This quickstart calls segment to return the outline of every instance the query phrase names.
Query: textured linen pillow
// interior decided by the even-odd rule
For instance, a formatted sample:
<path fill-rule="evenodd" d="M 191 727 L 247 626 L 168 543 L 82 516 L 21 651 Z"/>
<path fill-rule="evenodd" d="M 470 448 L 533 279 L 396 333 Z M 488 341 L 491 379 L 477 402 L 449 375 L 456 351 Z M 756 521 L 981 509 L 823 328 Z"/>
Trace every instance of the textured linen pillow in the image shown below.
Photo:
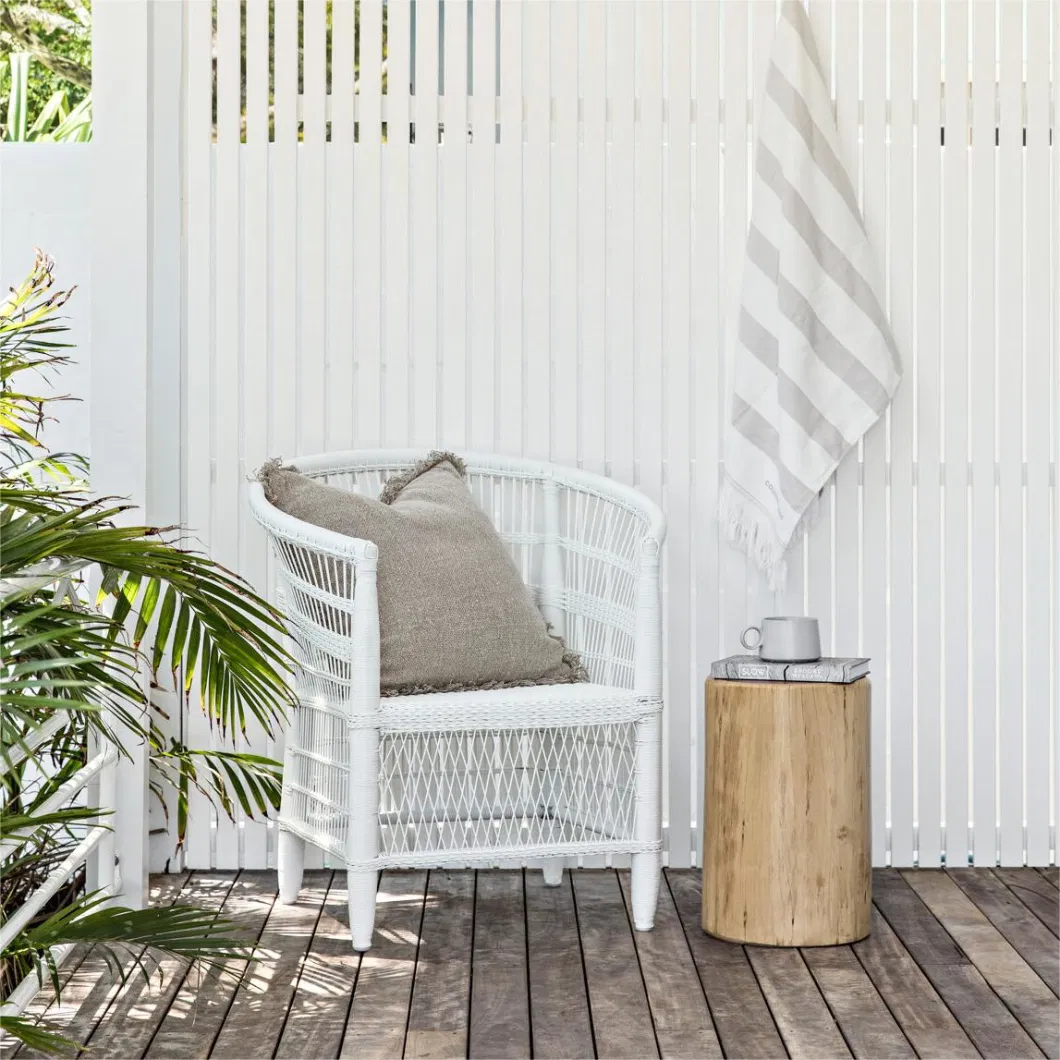
<path fill-rule="evenodd" d="M 258 472 L 268 501 L 289 515 L 332 531 L 374 542 L 379 548 L 377 584 L 380 629 L 381 693 L 389 695 L 587 681 L 588 676 L 576 653 L 566 650 L 561 640 L 551 634 L 504 543 L 465 485 L 463 462 L 453 454 L 435 452 L 412 469 L 388 480 L 378 500 L 321 483 L 273 460 Z"/>

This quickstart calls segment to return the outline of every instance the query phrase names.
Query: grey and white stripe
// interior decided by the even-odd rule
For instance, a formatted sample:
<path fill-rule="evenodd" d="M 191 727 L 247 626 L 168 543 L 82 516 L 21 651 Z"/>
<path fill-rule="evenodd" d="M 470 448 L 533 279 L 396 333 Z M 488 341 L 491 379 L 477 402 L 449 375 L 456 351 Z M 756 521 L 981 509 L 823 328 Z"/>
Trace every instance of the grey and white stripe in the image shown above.
<path fill-rule="evenodd" d="M 721 518 L 730 539 L 746 550 L 777 586 L 783 577 L 783 555 L 802 532 L 815 497 L 847 453 L 888 407 L 901 377 L 900 359 L 885 309 L 854 187 L 844 166 L 827 87 L 808 18 L 799 0 L 785 0 L 778 25 L 757 133 L 752 212 L 731 379 Z"/>

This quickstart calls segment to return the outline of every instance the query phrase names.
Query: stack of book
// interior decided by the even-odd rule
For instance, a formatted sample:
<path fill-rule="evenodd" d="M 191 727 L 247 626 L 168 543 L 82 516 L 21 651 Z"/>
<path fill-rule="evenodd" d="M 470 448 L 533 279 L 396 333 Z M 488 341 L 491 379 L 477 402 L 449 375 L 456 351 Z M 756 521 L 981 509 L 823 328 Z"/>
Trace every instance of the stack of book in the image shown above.
<path fill-rule="evenodd" d="M 735 655 L 712 663 L 711 677 L 718 680 L 775 681 L 828 683 L 852 683 L 869 673 L 870 660 L 862 658 L 823 658 L 807 662 L 777 662 L 763 660 L 756 655 Z"/>

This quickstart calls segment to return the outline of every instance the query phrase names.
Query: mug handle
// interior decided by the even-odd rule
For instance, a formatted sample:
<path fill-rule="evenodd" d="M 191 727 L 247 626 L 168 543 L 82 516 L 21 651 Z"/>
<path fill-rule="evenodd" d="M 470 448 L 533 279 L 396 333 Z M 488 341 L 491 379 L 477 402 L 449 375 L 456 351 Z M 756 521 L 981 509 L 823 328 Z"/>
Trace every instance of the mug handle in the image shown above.
<path fill-rule="evenodd" d="M 761 644 L 761 628 L 754 626 L 748 626 L 741 635 L 740 640 L 743 647 L 749 651 L 757 652 Z M 752 633 L 757 635 L 755 642 L 752 644 L 748 643 L 748 635 Z"/>

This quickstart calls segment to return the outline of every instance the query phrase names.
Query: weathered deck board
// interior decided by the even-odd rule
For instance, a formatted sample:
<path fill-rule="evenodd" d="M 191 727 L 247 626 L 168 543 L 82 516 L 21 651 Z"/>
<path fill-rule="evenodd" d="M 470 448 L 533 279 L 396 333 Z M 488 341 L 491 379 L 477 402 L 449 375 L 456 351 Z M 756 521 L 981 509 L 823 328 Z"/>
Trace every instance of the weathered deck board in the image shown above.
<path fill-rule="evenodd" d="M 629 922 L 629 873 L 606 870 L 566 873 L 559 888 L 547 888 L 537 871 L 389 872 L 381 875 L 374 947 L 362 957 L 349 946 L 345 873 L 308 872 L 299 905 L 277 905 L 275 873 L 196 873 L 155 881 L 155 901 L 191 901 L 235 921 L 257 945 L 255 961 L 208 973 L 162 957 L 162 978 L 116 985 L 97 956 L 67 962 L 62 1004 L 50 1004 L 43 990 L 30 1009 L 59 1031 L 89 1039 L 85 1057 L 345 1057 L 582 1056 L 747 1057 L 820 1056 L 893 1057 L 1060 1056 L 1057 939 L 1042 917 L 1057 890 L 1040 870 L 878 871 L 872 936 L 852 946 L 791 950 L 739 946 L 708 937 L 700 927 L 700 880 L 694 871 L 667 871 L 653 933 L 634 933 Z"/>
<path fill-rule="evenodd" d="M 747 955 L 788 1052 L 793 1056 L 813 1058 L 848 1057 L 852 1055 L 799 951 L 795 949 L 771 949 L 755 946 L 747 946 Z"/>
<path fill-rule="evenodd" d="M 703 933 L 700 922 L 700 878 L 698 873 L 668 871 L 666 874 L 725 1055 L 753 1059 L 785 1056 L 786 1052 L 768 1006 L 742 946 L 715 939 Z"/>
<path fill-rule="evenodd" d="M 376 927 L 372 948 L 361 957 L 355 987 L 351 973 L 355 963 L 346 918 L 342 923 L 343 932 L 336 937 L 336 948 L 342 948 L 346 955 L 342 961 L 353 997 L 339 1056 L 345 1057 L 372 1058 L 400 1057 L 402 1053 L 424 910 L 427 872 L 386 872 L 381 875 L 377 900 Z M 303 1051 L 300 1055 L 335 1056 L 336 1049 L 325 1049 L 322 1042 L 319 1049 Z M 327 968 L 333 975 L 333 965 Z"/>
<path fill-rule="evenodd" d="M 476 885 L 469 1040 L 468 1055 L 472 1058 L 521 1058 L 530 1056 L 530 1022 L 523 875 L 518 871 L 479 872 Z"/>
<path fill-rule="evenodd" d="M 629 921 L 617 877 L 613 871 L 578 873 L 574 875 L 575 905 L 581 939 L 591 1015 L 598 1055 L 606 1057 L 655 1057 L 659 1054 Z"/>
<path fill-rule="evenodd" d="M 1056 888 L 1060 889 L 1060 867 L 1053 866 L 1039 868 L 1037 871 Z"/>
<path fill-rule="evenodd" d="M 53 1002 L 45 1012 L 42 1022 L 47 1029 L 77 1042 L 86 1042 L 103 1022 L 121 990 L 120 981 L 108 967 L 100 955 L 88 955 L 74 971 L 62 992 L 61 1000 L 57 1003 Z M 155 905 L 171 905 L 177 900 L 189 877 L 189 873 L 181 873 L 157 877 L 152 881 L 151 900 Z M 143 957 L 146 948 L 141 946 L 120 963 L 124 974 L 142 974 L 134 969 L 135 961 Z M 50 1055 L 26 1049 L 19 1049 L 16 1054 L 22 1060 Z M 63 1056 L 77 1056 L 77 1050 L 70 1049 L 57 1054 Z"/>
<path fill-rule="evenodd" d="M 336 872 L 332 878 L 309 948 L 304 960 L 276 1053 L 277 1057 L 336 1056 L 340 1048 L 351 996 L 358 973 L 360 955 L 352 949 L 349 929 L 345 872 Z"/>
<path fill-rule="evenodd" d="M 942 870 L 916 870 L 903 872 L 903 876 L 1000 997 L 1047 1056 L 1060 1055 L 1057 998 L 967 895 Z"/>
<path fill-rule="evenodd" d="M 221 1029 L 247 962 L 236 961 L 223 968 L 204 971 L 197 965 L 188 972 L 146 1051 L 147 1057 L 162 1057 L 185 1060 L 208 1056 L 215 1040 Z M 251 940 L 257 942 L 276 897 L 276 872 L 242 872 L 237 876 L 222 908 L 221 916 L 235 925 Z"/>
<path fill-rule="evenodd" d="M 852 949 L 917 1053 L 924 1060 L 941 1060 L 954 1057 L 975 1057 L 976 1050 L 956 1019 L 878 909 L 873 909 L 871 937 L 853 945 Z"/>
<path fill-rule="evenodd" d="M 1032 1057 L 1041 1055 L 1031 1038 L 975 967 L 897 870 L 877 870 L 874 874 L 874 899 L 876 904 L 983 1056 Z"/>
<path fill-rule="evenodd" d="M 1016 895 L 1050 930 L 1055 935 L 1060 936 L 1060 894 L 1050 882 L 1033 869 L 994 869 L 998 876 Z"/>
<path fill-rule="evenodd" d="M 148 981 L 139 973 L 130 978 L 116 999 L 106 1021 L 88 1041 L 89 1055 L 103 1057 L 138 1057 L 143 1054 L 162 1018 L 172 1003 L 190 965 L 186 960 L 163 956 Z M 234 883 L 232 873 L 194 873 L 179 894 L 180 903 L 219 913 Z"/>
<path fill-rule="evenodd" d="M 722 1057 L 721 1048 L 679 917 L 668 888 L 662 886 L 654 926 L 651 932 L 633 932 L 653 1020 L 660 1053 L 663 1058 L 689 1058 Z M 619 874 L 627 909 L 631 909 L 630 872 L 622 870 Z"/>
<path fill-rule="evenodd" d="M 593 1056 L 594 1049 L 570 873 L 565 872 L 560 887 L 547 887 L 540 870 L 527 870 L 525 880 L 530 1006 L 533 1015 L 532 1032 L 533 1056 L 546 1059 Z"/>
<path fill-rule="evenodd" d="M 851 947 L 850 946 L 808 948 L 801 951 L 806 964 L 835 1019 L 849 1048 L 855 1057 L 916 1057 L 915 1052 Z"/>
<path fill-rule="evenodd" d="M 464 1058 L 467 1050 L 474 907 L 474 872 L 431 871 L 429 875 L 418 959 L 414 978 L 405 1048 L 405 1057 L 438 1058 Z"/>
<path fill-rule="evenodd" d="M 948 873 L 983 912 L 1020 955 L 1043 979 L 1056 995 L 1060 996 L 1060 954 L 1056 938 L 999 879 L 992 874 L 973 869 L 952 870 Z"/>
<path fill-rule="evenodd" d="M 306 872 L 298 902 L 291 905 L 274 902 L 259 940 L 254 959 L 244 973 L 223 1026 L 209 1056 L 222 1060 L 253 1060 L 271 1057 L 281 1037 L 303 964 L 314 934 L 332 878 L 332 871 Z"/>

